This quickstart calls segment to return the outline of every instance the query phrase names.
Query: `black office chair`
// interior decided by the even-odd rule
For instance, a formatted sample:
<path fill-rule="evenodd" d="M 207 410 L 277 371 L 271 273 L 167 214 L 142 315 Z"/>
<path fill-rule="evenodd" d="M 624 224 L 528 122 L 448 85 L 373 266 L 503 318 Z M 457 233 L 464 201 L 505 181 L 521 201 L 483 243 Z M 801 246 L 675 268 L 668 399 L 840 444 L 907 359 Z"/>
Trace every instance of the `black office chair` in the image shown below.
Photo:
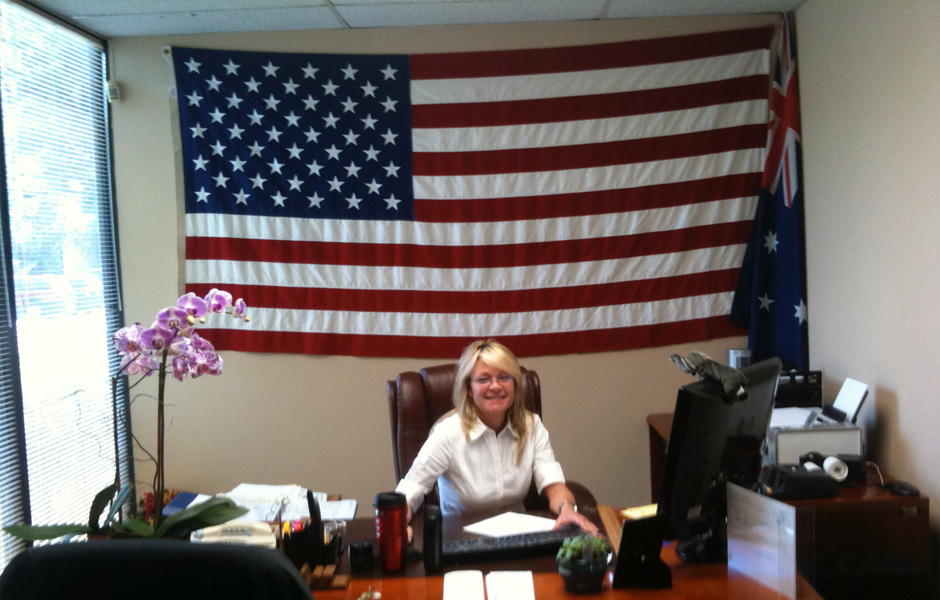
<path fill-rule="evenodd" d="M 199 544 L 182 541 L 113 539 L 96 541 L 67 543 L 31 547 L 14 557 L 0 576 L 0 599 L 5 600 L 107 600 L 111 599 L 158 600 L 311 600 L 312 593 L 294 565 L 281 553 L 272 549 L 230 544 Z"/>
<path fill-rule="evenodd" d="M 401 480 L 410 468 L 427 438 L 431 428 L 438 419 L 453 408 L 452 392 L 456 378 L 456 362 L 424 368 L 417 372 L 404 372 L 399 374 L 396 379 L 387 381 L 387 390 L 396 480 Z M 526 409 L 541 416 L 542 411 L 540 380 L 536 371 L 522 368 L 523 387 Z M 597 502 L 593 495 L 584 485 L 568 480 L 566 484 L 575 496 L 580 511 L 595 521 Z M 524 503 L 525 509 L 532 511 L 549 509 L 547 499 L 539 495 L 533 482 Z M 436 505 L 440 503 L 436 484 L 424 501 Z"/>

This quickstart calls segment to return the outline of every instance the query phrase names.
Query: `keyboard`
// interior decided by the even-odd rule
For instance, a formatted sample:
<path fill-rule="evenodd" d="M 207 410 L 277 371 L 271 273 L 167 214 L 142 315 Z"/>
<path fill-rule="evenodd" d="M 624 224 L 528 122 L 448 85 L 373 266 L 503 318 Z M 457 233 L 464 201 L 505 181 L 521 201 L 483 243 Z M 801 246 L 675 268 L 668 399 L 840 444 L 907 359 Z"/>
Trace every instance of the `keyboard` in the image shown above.
<path fill-rule="evenodd" d="M 576 526 L 569 525 L 556 530 L 533 532 L 495 537 L 483 537 L 445 541 L 442 546 L 442 558 L 445 563 L 485 561 L 555 555 L 565 539 L 582 534 L 581 529 Z"/>

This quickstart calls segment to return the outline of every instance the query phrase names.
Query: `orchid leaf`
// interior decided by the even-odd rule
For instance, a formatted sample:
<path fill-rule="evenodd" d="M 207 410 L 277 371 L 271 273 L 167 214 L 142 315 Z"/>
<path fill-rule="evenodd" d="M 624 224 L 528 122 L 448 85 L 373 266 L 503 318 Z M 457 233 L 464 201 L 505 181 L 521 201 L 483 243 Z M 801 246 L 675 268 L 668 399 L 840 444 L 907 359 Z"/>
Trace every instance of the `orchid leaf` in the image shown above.
<path fill-rule="evenodd" d="M 124 521 L 122 525 L 125 530 L 147 537 L 152 537 L 154 533 L 153 527 L 148 523 L 139 519 L 129 519 Z"/>
<path fill-rule="evenodd" d="M 92 503 L 89 515 L 88 528 L 90 532 L 95 532 L 100 530 L 99 520 L 101 515 L 108 504 L 113 499 L 116 489 L 116 484 L 112 484 L 97 493 Z"/>
<path fill-rule="evenodd" d="M 132 491 L 134 486 L 131 483 L 120 490 L 112 502 L 109 513 L 105 521 L 104 526 L 106 528 L 113 522 L 116 515 L 125 502 L 128 496 Z"/>
<path fill-rule="evenodd" d="M 237 506 L 232 500 L 219 496 L 215 496 L 206 501 L 189 507 L 167 518 L 154 533 L 154 537 L 160 538 L 185 539 L 193 532 L 203 528 L 224 523 L 239 517 L 247 513 L 248 509 Z"/>
<path fill-rule="evenodd" d="M 23 524 L 4 526 L 3 531 L 15 537 L 22 539 L 31 541 L 48 540 L 56 539 L 65 535 L 89 533 L 90 529 L 87 525 L 75 524 L 41 525 L 42 526 Z"/>

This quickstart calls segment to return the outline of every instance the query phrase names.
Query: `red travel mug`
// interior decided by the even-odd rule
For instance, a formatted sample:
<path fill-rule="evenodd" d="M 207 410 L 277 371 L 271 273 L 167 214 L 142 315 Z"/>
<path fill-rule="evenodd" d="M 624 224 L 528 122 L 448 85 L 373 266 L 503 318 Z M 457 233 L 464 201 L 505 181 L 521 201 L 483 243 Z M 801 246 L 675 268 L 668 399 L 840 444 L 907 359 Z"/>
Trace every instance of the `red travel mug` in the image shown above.
<path fill-rule="evenodd" d="M 407 536 L 407 505 L 405 495 L 397 492 L 385 492 L 377 494 L 375 502 L 376 534 L 379 558 L 384 571 L 402 571 L 405 566 L 408 541 Z"/>

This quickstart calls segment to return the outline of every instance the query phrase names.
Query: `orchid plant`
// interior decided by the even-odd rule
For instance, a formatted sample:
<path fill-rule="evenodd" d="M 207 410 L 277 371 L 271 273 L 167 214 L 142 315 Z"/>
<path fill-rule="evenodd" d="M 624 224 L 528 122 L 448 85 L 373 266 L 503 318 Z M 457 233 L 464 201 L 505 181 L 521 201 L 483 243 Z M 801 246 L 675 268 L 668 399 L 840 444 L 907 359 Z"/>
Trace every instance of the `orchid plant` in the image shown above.
<path fill-rule="evenodd" d="M 153 485 L 155 503 L 154 510 L 155 526 L 159 526 L 162 515 L 165 484 L 164 471 L 164 407 L 166 376 L 169 372 L 180 382 L 188 376 L 195 378 L 205 374 L 218 375 L 222 372 L 223 362 L 211 343 L 196 332 L 196 325 L 205 322 L 207 313 L 228 314 L 248 323 L 247 306 L 243 299 L 233 300 L 232 294 L 213 288 L 203 299 L 190 292 L 180 297 L 176 306 L 167 307 L 157 313 L 156 319 L 148 329 L 137 323 L 123 327 L 114 334 L 113 339 L 117 353 L 123 358 L 118 374 L 141 374 L 141 378 L 158 373 L 157 410 L 157 447 Z"/>

